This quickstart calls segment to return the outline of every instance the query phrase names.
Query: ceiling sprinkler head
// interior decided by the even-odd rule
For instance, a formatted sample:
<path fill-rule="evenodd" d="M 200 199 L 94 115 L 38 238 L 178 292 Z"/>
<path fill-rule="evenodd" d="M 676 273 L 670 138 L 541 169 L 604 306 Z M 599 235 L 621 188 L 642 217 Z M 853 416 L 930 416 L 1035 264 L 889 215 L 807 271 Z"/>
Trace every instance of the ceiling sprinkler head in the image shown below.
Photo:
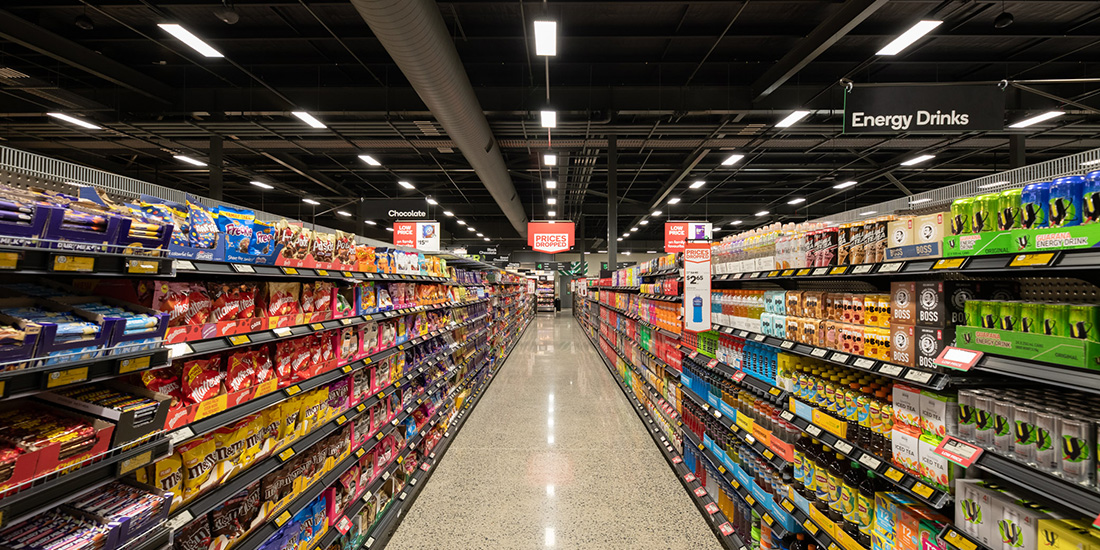
<path fill-rule="evenodd" d="M 74 18 L 74 25 L 80 29 L 85 30 L 93 30 L 95 26 L 93 21 L 89 17 L 84 14 L 80 14 Z"/>
<path fill-rule="evenodd" d="M 226 6 L 213 11 L 216 17 L 225 23 L 231 25 L 236 24 L 240 19 L 240 14 L 230 7 Z"/>
<path fill-rule="evenodd" d="M 1012 14 L 1008 12 L 1003 12 L 995 18 L 994 23 L 995 28 L 1001 29 L 1010 26 L 1014 22 L 1014 18 Z"/>

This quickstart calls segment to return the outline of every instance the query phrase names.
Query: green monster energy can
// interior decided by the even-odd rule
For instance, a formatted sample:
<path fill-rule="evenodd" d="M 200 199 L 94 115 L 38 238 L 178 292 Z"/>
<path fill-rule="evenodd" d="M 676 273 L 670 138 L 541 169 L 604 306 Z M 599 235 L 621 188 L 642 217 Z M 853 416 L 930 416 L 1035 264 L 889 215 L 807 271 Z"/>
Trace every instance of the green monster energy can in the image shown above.
<path fill-rule="evenodd" d="M 991 193 L 976 197 L 972 213 L 972 217 L 971 228 L 973 233 L 990 232 L 995 232 L 997 229 L 997 215 L 1000 205 L 1000 193 Z"/>
<path fill-rule="evenodd" d="M 1042 332 L 1042 304 L 1031 302 L 1022 302 L 1020 305 L 1018 331 L 1026 333 L 1037 333 Z"/>
<path fill-rule="evenodd" d="M 1053 336 L 1069 337 L 1068 322 L 1069 304 L 1061 303 L 1047 303 L 1043 305 L 1043 313 L 1042 317 L 1043 325 L 1043 334 Z"/>
<path fill-rule="evenodd" d="M 964 235 L 973 233 L 971 224 L 975 199 L 971 198 L 961 198 L 953 201 L 950 208 L 950 230 L 952 235 Z"/>
<path fill-rule="evenodd" d="M 1021 209 L 1022 189 L 1017 188 L 1004 191 L 1000 193 L 999 207 L 997 218 L 997 226 L 1000 231 L 1021 228 Z"/>
<path fill-rule="evenodd" d="M 981 327 L 980 319 L 981 317 L 981 307 L 982 301 L 978 300 L 967 300 L 964 305 L 965 325 L 973 327 Z"/>
<path fill-rule="evenodd" d="M 999 320 L 999 311 L 1000 301 L 995 301 L 987 300 L 985 301 L 980 301 L 979 316 L 979 323 L 981 328 L 991 329 L 995 329 L 999 327 L 998 318 Z"/>
<path fill-rule="evenodd" d="M 1100 329 L 1097 324 L 1098 311 L 1096 305 L 1084 305 L 1074 304 L 1069 306 L 1068 317 L 1067 321 L 1068 323 L 1070 334 L 1073 338 L 1084 339 L 1094 341 L 1100 341 Z"/>
<path fill-rule="evenodd" d="M 1001 301 L 998 306 L 997 328 L 1006 331 L 1019 331 L 1020 302 L 1016 301 Z"/>

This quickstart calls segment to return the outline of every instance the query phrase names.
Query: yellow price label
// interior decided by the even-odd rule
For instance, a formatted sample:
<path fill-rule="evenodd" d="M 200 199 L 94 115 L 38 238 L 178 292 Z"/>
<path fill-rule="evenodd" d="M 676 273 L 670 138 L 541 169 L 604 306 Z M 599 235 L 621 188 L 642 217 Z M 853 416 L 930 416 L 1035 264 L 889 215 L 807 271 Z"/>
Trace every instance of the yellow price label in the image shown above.
<path fill-rule="evenodd" d="M 796 274 L 798 276 L 804 276 L 808 275 L 811 271 L 811 269 L 809 268 L 802 268 L 804 269 L 799 269 Z"/>
<path fill-rule="evenodd" d="M 934 491 L 931 487 L 922 483 L 918 482 L 912 487 L 911 491 L 925 498 L 930 498 Z"/>
<path fill-rule="evenodd" d="M 153 274 L 157 273 L 159 266 L 159 262 L 139 259 L 132 259 L 127 261 L 127 272 L 131 274 Z"/>
<path fill-rule="evenodd" d="M 400 456 L 398 457 L 397 458 L 397 462 L 398 464 L 402 464 L 404 459 L 404 456 Z"/>
<path fill-rule="evenodd" d="M 53 271 L 76 272 L 89 272 L 94 270 L 95 258 L 91 257 L 87 257 L 63 255 L 54 256 Z"/>
<path fill-rule="evenodd" d="M 373 362 L 373 358 L 372 357 L 368 357 L 363 360 L 364 364 L 364 365 L 368 365 L 372 363 Z"/>
<path fill-rule="evenodd" d="M 280 461 L 284 462 L 288 460 L 295 455 L 293 448 L 288 448 L 278 454 Z"/>
<path fill-rule="evenodd" d="M 828 546 L 827 545 L 827 550 L 841 550 L 839 546 L 834 542 L 830 542 Z"/>
<path fill-rule="evenodd" d="M 772 387 L 769 391 L 768 393 L 774 396 L 779 396 L 782 391 L 782 390 L 776 387 Z"/>
<path fill-rule="evenodd" d="M 281 268 L 284 274 L 289 275 L 298 275 L 299 273 L 297 269 L 292 267 L 283 267 Z"/>
<path fill-rule="evenodd" d="M 773 459 L 775 455 L 774 454 L 773 452 L 767 449 L 765 449 L 763 453 L 762 453 L 765 458 L 769 460 Z"/>
<path fill-rule="evenodd" d="M 320 276 L 328 276 L 328 271 L 323 269 L 317 269 L 317 274 Z"/>
<path fill-rule="evenodd" d="M 767 275 L 767 277 L 775 277 L 779 275 L 780 271 L 778 270 L 772 270 L 774 271 L 770 271 Z"/>
<path fill-rule="evenodd" d="M 755 498 L 750 494 L 751 495 L 746 495 L 745 498 L 746 502 L 751 506 L 755 506 L 756 502 Z"/>
<path fill-rule="evenodd" d="M 794 274 L 796 270 L 792 269 L 787 269 L 782 272 L 782 276 L 787 277 L 785 276 L 790 276 Z"/>
<path fill-rule="evenodd" d="M 817 534 L 819 530 L 816 524 L 815 524 L 807 518 L 802 524 L 805 529 L 813 535 Z"/>
<path fill-rule="evenodd" d="M 250 337 L 246 334 L 241 334 L 239 335 L 230 336 L 229 340 L 232 345 L 237 346 L 243 345 L 252 343 Z"/>
<path fill-rule="evenodd" d="M 884 475 L 895 482 L 900 482 L 904 475 L 901 471 L 891 467 L 887 469 Z"/>
<path fill-rule="evenodd" d="M 294 385 L 285 389 L 286 394 L 289 396 L 293 396 L 300 392 L 301 390 L 299 386 L 298 385 Z"/>
<path fill-rule="evenodd" d="M 1008 267 L 1020 267 L 1041 266 L 1045 266 L 1050 264 L 1054 258 L 1054 253 L 1049 252 L 1045 253 L 1034 253 L 1018 255 L 1014 256 L 1010 262 Z"/>
<path fill-rule="evenodd" d="M 0 254 L 0 269 L 11 270 L 17 268 L 17 265 L 20 258 L 20 253 L 14 252 L 5 252 Z"/>
<path fill-rule="evenodd" d="M 348 271 L 344 271 L 343 270 L 342 275 L 347 278 L 351 278 L 354 276 L 352 272 Z"/>
<path fill-rule="evenodd" d="M 338 425 L 341 425 L 347 421 L 347 419 L 345 415 L 340 415 L 336 420 Z"/>
<path fill-rule="evenodd" d="M 6 381 L 0 381 L 0 397 L 3 397 L 5 394 L 6 385 Z M 0 519 L 2 519 L 2 516 L 0 516 Z M 2 522 L 0 522 L 0 525 L 2 525 Z"/>
<path fill-rule="evenodd" d="M 346 365 L 341 368 L 342 372 L 346 374 L 351 372 L 353 370 L 352 369 L 351 365 Z"/>
<path fill-rule="evenodd" d="M 763 521 L 769 525 L 769 526 L 772 525 L 774 520 L 772 518 L 769 514 L 765 513 L 761 516 L 763 520 Z"/>
<path fill-rule="evenodd" d="M 274 520 L 277 526 L 281 527 L 288 521 L 291 519 L 291 515 L 289 511 L 284 511 Z"/>
<path fill-rule="evenodd" d="M 962 536 L 952 528 L 949 528 L 947 532 L 943 537 L 944 541 L 948 543 L 951 546 L 964 550 L 977 550 L 977 545 L 973 542 L 967 539 Z"/>
<path fill-rule="evenodd" d="M 361 412 L 365 410 L 366 408 L 365 404 L 361 403 L 355 408 L 360 412 Z"/>
<path fill-rule="evenodd" d="M 55 371 L 48 374 L 47 381 L 47 388 L 51 388 L 69 385 L 87 380 L 89 371 L 88 367 L 81 367 L 72 369 L 60 371 Z"/>
<path fill-rule="evenodd" d="M 788 512 L 793 512 L 794 508 L 794 507 L 793 503 L 789 500 L 785 499 L 784 500 L 781 504 L 782 507 Z"/>
<path fill-rule="evenodd" d="M 365 450 L 361 448 L 358 448 L 355 454 L 359 458 L 360 458 L 365 454 Z"/>
<path fill-rule="evenodd" d="M 697 446 L 699 450 L 703 450 L 704 448 L 704 444 L 700 444 Z"/>
<path fill-rule="evenodd" d="M 833 268 L 829 271 L 830 275 L 840 275 L 845 273 L 848 267 L 849 266 L 838 266 Z"/>
<path fill-rule="evenodd" d="M 123 374 L 140 370 L 148 369 L 150 365 L 151 359 L 150 355 L 144 357 L 125 359 L 119 362 L 119 374 Z"/>
<path fill-rule="evenodd" d="M 381 440 L 383 439 L 383 435 L 380 431 L 379 433 L 377 433 L 375 438 L 380 441 Z"/>
<path fill-rule="evenodd" d="M 309 325 L 312 331 L 319 331 L 324 329 L 323 325 L 320 323 L 313 323 Z"/>
<path fill-rule="evenodd" d="M 958 269 L 965 263 L 966 259 L 965 257 L 960 257 L 956 258 L 946 258 L 936 261 L 932 268 L 933 270 L 954 269 Z"/>
<path fill-rule="evenodd" d="M 118 475 L 120 476 L 124 475 L 152 462 L 152 451 L 150 450 L 120 462 Z"/>
<path fill-rule="evenodd" d="M 726 473 L 726 469 L 723 466 L 719 466 L 718 469 L 719 473 L 723 474 Z"/>

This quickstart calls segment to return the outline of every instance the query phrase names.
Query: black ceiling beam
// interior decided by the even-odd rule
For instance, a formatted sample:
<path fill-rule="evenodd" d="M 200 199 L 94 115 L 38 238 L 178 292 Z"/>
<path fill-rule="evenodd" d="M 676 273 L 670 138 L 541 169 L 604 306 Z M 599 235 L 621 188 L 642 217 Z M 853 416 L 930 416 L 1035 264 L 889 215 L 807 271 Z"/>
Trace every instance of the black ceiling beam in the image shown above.
<path fill-rule="evenodd" d="M 171 103 L 171 98 L 177 97 L 175 89 L 140 72 L 5 11 L 0 10 L 0 37 L 115 84 L 131 90 L 154 100 L 162 106 Z"/>
<path fill-rule="evenodd" d="M 760 101 L 774 92 L 787 81 L 847 34 L 864 20 L 886 4 L 889 0 L 847 0 L 839 10 L 819 25 L 752 84 L 753 101 Z"/>

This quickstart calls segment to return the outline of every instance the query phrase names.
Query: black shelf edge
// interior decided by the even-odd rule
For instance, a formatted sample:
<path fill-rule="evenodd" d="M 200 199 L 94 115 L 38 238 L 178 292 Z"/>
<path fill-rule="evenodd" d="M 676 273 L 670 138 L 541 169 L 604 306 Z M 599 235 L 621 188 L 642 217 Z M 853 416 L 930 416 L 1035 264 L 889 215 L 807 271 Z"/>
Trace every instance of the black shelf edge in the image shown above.
<path fill-rule="evenodd" d="M 1044 472 L 986 450 L 978 458 L 973 466 L 1043 497 L 1058 506 L 1071 509 L 1088 517 L 1094 518 L 1100 515 L 1100 492 L 1082 486 L 1065 479 Z"/>
<path fill-rule="evenodd" d="M 794 519 L 799 523 L 809 536 L 815 540 L 819 548 L 827 550 L 839 550 L 843 547 L 831 536 L 826 532 L 825 528 L 812 519 L 788 498 L 784 498 L 780 506 L 789 512 Z M 857 544 L 852 550 L 868 550 Z"/>
<path fill-rule="evenodd" d="M 728 535 L 723 535 L 720 529 L 723 525 L 732 528 L 723 514 L 719 511 L 712 514 L 706 510 L 706 505 L 714 503 L 709 495 L 701 497 L 697 496 L 692 492 L 698 487 L 697 481 L 689 482 L 683 477 L 690 472 L 679 455 L 674 451 L 671 442 L 663 442 L 658 438 L 659 428 L 646 429 L 649 434 L 692 501 L 697 507 L 721 545 L 728 550 L 740 550 L 746 547 L 735 533 Z M 585 333 L 587 337 L 618 386 L 633 407 L 638 417 L 643 421 L 647 420 L 648 412 L 645 408 L 629 391 L 618 378 L 617 373 L 603 353 L 596 341 L 589 335 Z"/>
<path fill-rule="evenodd" d="M 942 390 L 951 382 L 949 375 L 896 364 L 881 360 L 810 345 L 740 329 L 715 324 L 712 325 L 717 332 L 772 346 L 787 352 L 824 361 L 828 363 L 897 380 L 923 388 Z"/>
<path fill-rule="evenodd" d="M 708 369 L 723 375 L 744 388 L 777 404 L 784 403 L 789 393 L 783 389 L 744 371 L 739 370 L 723 362 L 695 350 L 682 346 L 681 350 L 684 354 L 684 361 L 697 365 L 701 369 Z M 701 358 L 706 359 L 705 364 Z"/>
<path fill-rule="evenodd" d="M 746 434 L 742 428 L 736 425 L 735 419 L 725 416 L 716 408 L 712 407 L 700 396 L 690 389 L 681 385 L 678 389 L 706 413 L 714 417 L 719 424 L 777 470 L 782 471 L 787 465 L 787 461 L 773 451 L 758 440 L 751 434 Z"/>
<path fill-rule="evenodd" d="M 141 467 L 167 456 L 171 449 L 171 444 L 161 433 L 136 445 L 115 448 L 97 461 L 67 473 L 57 472 L 41 478 L 29 488 L 0 499 L 0 525 L 7 526 L 77 498 Z"/>
<path fill-rule="evenodd" d="M 893 465 L 890 460 L 874 454 L 810 421 L 786 409 L 779 414 L 782 419 L 793 424 L 805 433 L 864 467 L 873 471 L 896 487 L 913 497 L 936 509 L 940 509 L 952 503 L 952 497 L 948 492 L 937 489 L 914 476 Z M 817 408 L 805 405 L 812 410 Z"/>
<path fill-rule="evenodd" d="M 626 311 L 600 302 L 595 302 L 600 306 L 616 312 L 626 317 L 650 328 L 664 335 L 674 339 L 680 339 L 681 335 L 653 325 Z"/>
<path fill-rule="evenodd" d="M 1100 394 L 1100 371 L 1090 369 L 1061 366 L 997 355 L 983 354 L 983 356 L 969 372 L 984 374 L 1002 375 L 1025 381 L 1053 385 L 1069 389 L 1085 391 L 1095 394 Z"/>
<path fill-rule="evenodd" d="M 168 359 L 169 351 L 166 347 L 126 354 L 112 355 L 86 360 L 33 368 L 0 372 L 0 400 L 17 398 L 74 385 L 85 384 L 164 367 L 170 364 Z M 36 358 L 27 361 L 34 362 Z"/>
<path fill-rule="evenodd" d="M 366 281 L 384 281 L 438 283 L 456 283 L 452 278 L 415 274 L 382 273 L 320 268 L 312 268 L 250 264 L 218 261 L 175 259 L 175 274 L 215 275 L 220 276 L 231 275 L 236 276 L 265 277 L 276 276 L 300 279 L 324 279 L 339 280 L 354 279 Z M 155 277 L 159 275 L 149 275 Z"/>
<path fill-rule="evenodd" d="M 86 250 L 71 250 L 5 246 L 0 248 L 0 252 L 17 254 L 16 268 L 12 270 L 4 270 L 6 274 L 48 275 L 115 276 L 139 276 L 170 277 L 174 276 L 173 260 L 164 255 L 162 250 L 145 249 L 148 254 L 124 254 L 104 251 Z M 65 268 L 74 264 L 67 261 L 57 262 L 56 257 L 93 258 L 93 263 L 88 270 L 70 271 Z M 106 247 L 123 248 L 116 245 L 104 245 L 90 244 L 86 247 Z M 74 246 L 85 246 L 78 244 Z"/>
<path fill-rule="evenodd" d="M 970 535 L 963 532 L 954 525 L 948 523 L 937 536 L 937 540 L 941 542 L 946 548 L 955 548 L 961 550 L 991 550 L 989 547 L 976 540 Z"/>

